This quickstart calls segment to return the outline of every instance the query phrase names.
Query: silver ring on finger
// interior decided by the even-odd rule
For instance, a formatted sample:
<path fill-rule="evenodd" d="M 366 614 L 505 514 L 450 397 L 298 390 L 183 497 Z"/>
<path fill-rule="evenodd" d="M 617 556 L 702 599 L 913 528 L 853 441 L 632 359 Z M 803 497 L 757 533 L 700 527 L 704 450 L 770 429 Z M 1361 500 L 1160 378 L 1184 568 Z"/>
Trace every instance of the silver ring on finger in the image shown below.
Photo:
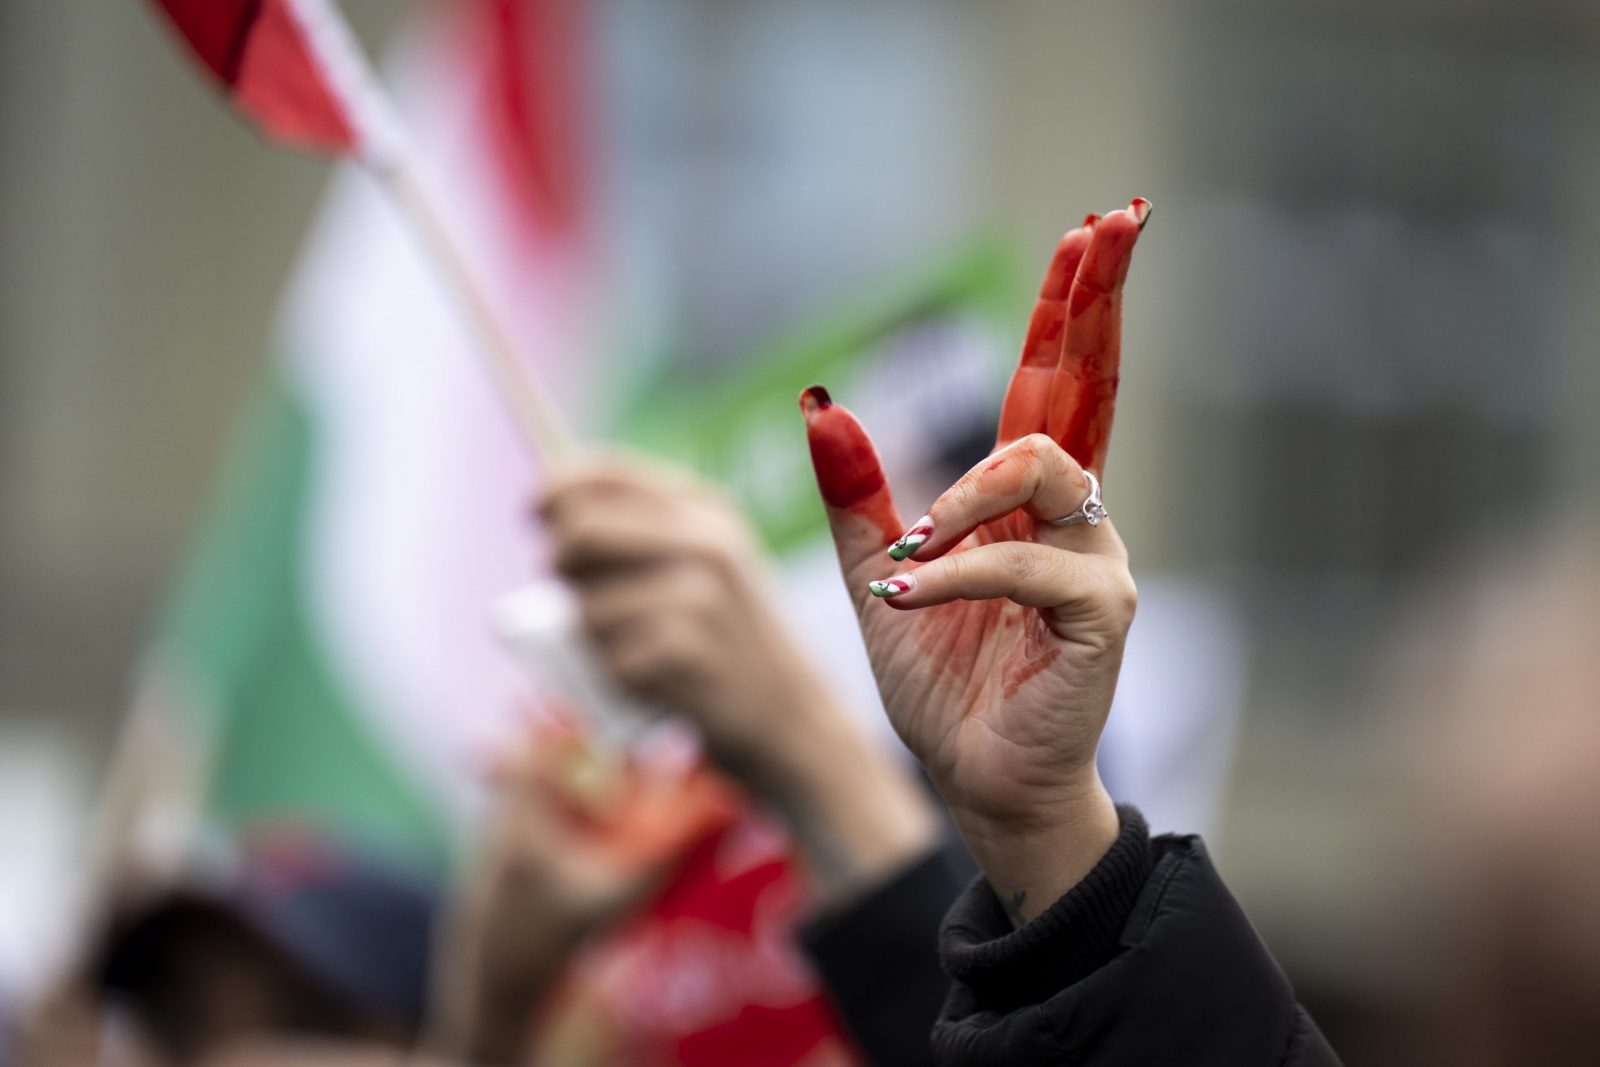
<path fill-rule="evenodd" d="M 1078 508 L 1068 514 L 1055 519 L 1045 520 L 1048 524 L 1056 526 L 1070 526 L 1084 524 L 1096 526 L 1109 515 L 1102 501 L 1100 483 L 1092 471 L 1084 469 L 1084 474 L 1089 484 L 1089 491 L 1087 497 Z"/>

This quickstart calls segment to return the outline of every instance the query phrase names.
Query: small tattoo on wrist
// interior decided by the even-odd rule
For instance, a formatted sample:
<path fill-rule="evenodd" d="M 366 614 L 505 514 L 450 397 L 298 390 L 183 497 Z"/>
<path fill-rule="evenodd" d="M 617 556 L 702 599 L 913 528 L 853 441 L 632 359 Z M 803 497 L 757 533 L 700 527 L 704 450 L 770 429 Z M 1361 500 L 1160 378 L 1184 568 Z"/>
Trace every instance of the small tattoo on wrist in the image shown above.
<path fill-rule="evenodd" d="M 1009 898 L 1001 901 L 1005 912 L 1015 926 L 1020 927 L 1026 924 L 1022 914 L 1022 910 L 1027 898 L 1027 890 L 1018 890 L 1010 894 Z"/>

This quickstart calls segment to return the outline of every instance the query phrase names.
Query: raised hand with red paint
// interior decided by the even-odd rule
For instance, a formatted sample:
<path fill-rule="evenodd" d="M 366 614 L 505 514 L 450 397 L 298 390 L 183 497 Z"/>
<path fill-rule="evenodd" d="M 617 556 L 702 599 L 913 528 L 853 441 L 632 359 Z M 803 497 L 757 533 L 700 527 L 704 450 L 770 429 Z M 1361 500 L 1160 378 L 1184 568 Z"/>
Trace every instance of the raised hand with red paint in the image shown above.
<path fill-rule="evenodd" d="M 935 501 L 925 516 L 907 528 L 895 506 L 871 441 L 855 417 L 815 386 L 801 395 L 813 462 L 843 569 L 888 715 L 896 729 L 930 774 L 991 884 L 1018 924 L 1046 909 L 1090 870 L 1118 835 L 1118 817 L 1096 771 L 1095 754 L 1112 699 L 1136 599 L 1125 548 L 1111 523 L 1051 524 L 1079 509 L 1090 491 L 1085 470 L 1104 471 L 1119 369 L 1121 296 L 1133 248 L 1151 209 L 1142 199 L 1102 217 L 1092 215 L 1061 239 L 1044 280 L 1000 419 L 996 451 Z"/>

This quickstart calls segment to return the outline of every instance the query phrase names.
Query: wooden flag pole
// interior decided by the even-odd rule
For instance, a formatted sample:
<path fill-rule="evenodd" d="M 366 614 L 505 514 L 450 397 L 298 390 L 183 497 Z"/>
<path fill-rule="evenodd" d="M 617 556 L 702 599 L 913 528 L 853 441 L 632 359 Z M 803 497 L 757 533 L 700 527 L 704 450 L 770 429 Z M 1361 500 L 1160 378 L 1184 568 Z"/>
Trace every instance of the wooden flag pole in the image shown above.
<path fill-rule="evenodd" d="M 409 153 L 401 152 L 381 158 L 365 157 L 369 170 L 414 229 L 426 253 L 454 293 L 480 339 L 483 364 L 496 391 L 505 404 L 524 441 L 544 460 L 553 460 L 571 453 L 573 441 L 558 412 L 534 385 L 500 316 L 496 313 L 485 285 Z"/>
<path fill-rule="evenodd" d="M 396 108 L 333 0 L 292 0 L 288 7 L 355 134 L 354 153 L 414 229 L 424 253 L 453 292 L 480 341 L 479 349 L 492 386 L 505 404 L 524 441 L 539 457 L 550 461 L 571 451 L 573 441 L 557 411 L 537 388 L 466 249 L 447 212 L 443 210 Z"/>

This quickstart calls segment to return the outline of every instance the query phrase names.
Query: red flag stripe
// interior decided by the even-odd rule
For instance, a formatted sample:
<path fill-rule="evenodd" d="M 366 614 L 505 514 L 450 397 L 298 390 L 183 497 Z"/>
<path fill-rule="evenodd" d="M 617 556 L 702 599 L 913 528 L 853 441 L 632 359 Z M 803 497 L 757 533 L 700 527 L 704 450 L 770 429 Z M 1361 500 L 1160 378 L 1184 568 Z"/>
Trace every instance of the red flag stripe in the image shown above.
<path fill-rule="evenodd" d="M 583 135 L 589 119 L 584 65 L 590 5 L 583 0 L 492 0 L 476 5 L 484 58 L 484 118 L 489 124 L 490 140 L 506 202 L 514 206 L 533 240 L 572 239 L 581 228 L 588 150 Z"/>
<path fill-rule="evenodd" d="M 245 42 L 259 14 L 262 0 L 157 0 L 158 4 L 188 42 L 198 58 L 221 80 L 230 87 L 235 83 Z"/>
<path fill-rule="evenodd" d="M 336 151 L 354 150 L 358 142 L 354 124 L 333 88 L 309 40 L 303 14 L 291 0 L 156 0 L 203 64 L 226 86 L 235 102 L 273 138 L 302 147 Z"/>

